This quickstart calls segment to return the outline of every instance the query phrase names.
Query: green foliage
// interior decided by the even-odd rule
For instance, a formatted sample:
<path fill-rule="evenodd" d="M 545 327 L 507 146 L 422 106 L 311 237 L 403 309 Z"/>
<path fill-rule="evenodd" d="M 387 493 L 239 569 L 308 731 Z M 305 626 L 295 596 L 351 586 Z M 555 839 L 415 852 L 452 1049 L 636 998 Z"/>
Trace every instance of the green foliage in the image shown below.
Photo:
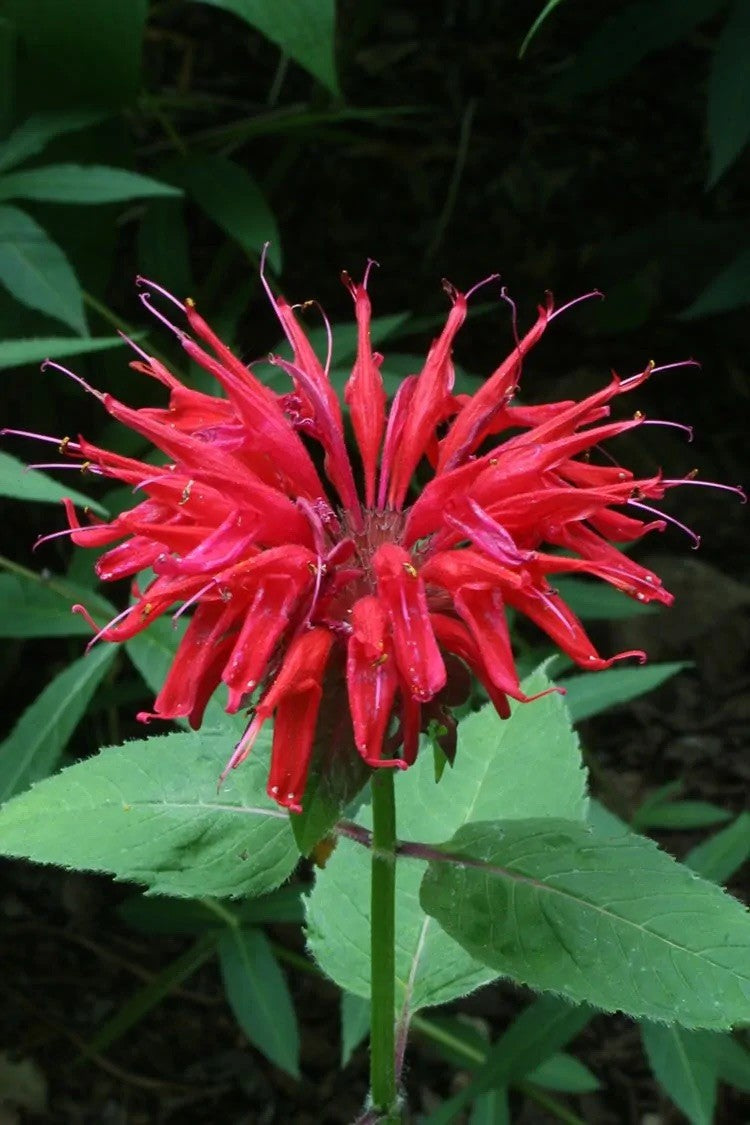
<path fill-rule="evenodd" d="M 710 152 L 709 188 L 715 184 L 744 148 L 750 138 L 750 68 L 748 61 L 750 54 L 750 0 L 734 0 L 716 46 L 712 61 L 708 87 L 707 124 Z"/>
<path fill-rule="evenodd" d="M 58 503 L 61 499 L 66 497 L 103 515 L 107 515 L 105 507 L 75 489 L 64 486 L 40 471 L 27 469 L 26 464 L 0 450 L 0 495 L 24 501 L 35 501 L 49 503 Z"/>
<path fill-rule="evenodd" d="M 42 152 L 50 141 L 65 134 L 85 128 L 98 122 L 105 115 L 101 109 L 72 109 L 53 112 L 37 113 L 30 116 L 16 128 L 0 146 L 0 172 L 5 172 L 9 169 Z"/>
<path fill-rule="evenodd" d="M 4 801 L 50 773 L 55 767 L 97 688 L 111 666 L 116 655 L 116 649 L 111 646 L 101 646 L 68 666 L 52 680 L 28 709 L 22 714 L 8 738 L 0 746 L 0 801 Z"/>
<path fill-rule="evenodd" d="M 578 722 L 597 714 L 612 706 L 625 703 L 657 687 L 689 665 L 685 662 L 650 663 L 640 667 L 616 667 L 596 673 L 584 673 L 566 677 L 559 682 L 566 690 L 566 701 L 572 720 Z"/>
<path fill-rule="evenodd" d="M 33 638 L 60 636 L 90 636 L 91 628 L 81 615 L 71 613 L 71 605 L 86 600 L 88 606 L 105 615 L 114 616 L 114 609 L 103 599 L 91 591 L 56 578 L 49 579 L 39 576 L 35 581 L 15 574 L 1 574 L 0 579 L 0 637 Z"/>
<path fill-rule="evenodd" d="M 723 1038 L 718 1034 L 705 1031 L 695 1031 L 643 1021 L 640 1026 L 643 1044 L 649 1064 L 655 1076 L 672 1101 L 679 1107 L 693 1125 L 712 1125 L 717 1090 L 719 1049 Z"/>
<path fill-rule="evenodd" d="M 522 58 L 526 52 L 532 40 L 544 22 L 560 4 L 563 0 L 549 0 L 534 21 L 524 39 L 519 50 L 519 58 Z"/>
<path fill-rule="evenodd" d="M 370 1017 L 370 1004 L 369 999 L 342 991 L 341 996 L 341 1066 L 346 1066 L 354 1050 L 362 1043 L 369 1033 Z"/>
<path fill-rule="evenodd" d="M 63 322 L 81 335 L 87 335 L 81 288 L 76 276 L 64 252 L 46 233 L 36 221 L 15 207 L 0 205 L 0 282 L 20 302 Z"/>
<path fill-rule="evenodd" d="M 299 1038 L 295 1013 L 285 978 L 274 957 L 268 942 L 262 931 L 252 928 L 228 927 L 222 934 L 219 941 L 219 960 L 227 999 L 239 1024 L 251 1042 L 271 1061 L 295 1078 L 299 1076 Z"/>
<path fill-rule="evenodd" d="M 224 9 L 235 14 L 279 46 L 283 52 L 307 70 L 334 94 L 339 93 L 334 58 L 334 31 L 335 9 L 334 0 L 274 0 L 273 4 L 261 0 L 200 0 L 200 2 Z"/>
<path fill-rule="evenodd" d="M 747 303 L 750 290 L 750 249 L 744 249 L 732 260 L 728 266 L 712 279 L 691 305 L 682 312 L 681 318 L 685 320 L 694 319 L 732 310 L 740 307 Z"/>
<path fill-rule="evenodd" d="M 219 902 L 207 897 L 199 899 L 182 899 L 142 894 L 127 899 L 118 909 L 120 916 L 133 928 L 147 934 L 199 935 L 207 930 L 222 929 L 229 925 L 238 927 L 268 923 L 295 923 L 303 921 L 304 915 L 299 887 L 286 885 L 266 895 L 235 902 Z"/>
<path fill-rule="evenodd" d="M 123 346 L 123 339 L 118 336 L 92 338 L 88 337 L 44 337 L 21 339 L 7 339 L 0 341 L 0 370 L 28 364 L 40 363 L 46 358 L 54 357 L 60 359 L 67 356 L 95 352 Z"/>
<path fill-rule="evenodd" d="M 0 813 L 0 853 L 85 870 L 104 871 L 148 886 L 155 893 L 182 896 L 251 896 L 266 893 L 284 881 L 299 859 L 287 818 L 265 795 L 269 740 L 263 738 L 244 769 L 234 773 L 217 793 L 217 777 L 231 750 L 231 738 L 226 731 L 215 734 L 172 734 L 111 748 L 36 785 L 27 793 L 8 802 Z"/>
<path fill-rule="evenodd" d="M 721 1029 L 750 1019 L 750 920 L 744 908 L 715 885 L 702 881 L 643 838 L 632 835 L 603 840 L 576 822 L 547 819 L 500 823 L 474 823 L 464 826 L 443 848 L 445 856 L 430 863 L 420 894 L 422 905 L 472 955 L 519 982 L 560 993 L 575 1002 L 587 1001 L 606 1009 L 694 1027 Z"/>
<path fill-rule="evenodd" d="M 692 849 L 686 857 L 685 861 L 687 865 L 704 877 L 720 883 L 726 882 L 750 857 L 750 813 L 744 811 L 732 823 L 712 837 Z"/>
<path fill-rule="evenodd" d="M 119 168 L 94 165 L 52 164 L 41 167 L 0 176 L 0 200 L 17 199 L 75 204 L 95 204 L 126 201 L 146 197 L 180 195 L 178 189 L 148 177 Z"/>
<path fill-rule="evenodd" d="M 435 783 L 431 755 L 421 754 L 414 766 L 396 779 L 397 820 L 400 838 L 436 843 L 448 832 L 475 818 L 556 815 L 582 819 L 585 813 L 585 774 L 581 766 L 577 740 L 566 720 L 563 701 L 552 693 L 530 706 L 515 705 L 510 719 L 503 722 L 489 706 L 460 723 L 456 766 Z M 402 1015 L 461 996 L 498 975 L 464 951 L 427 917 L 418 901 L 422 864 L 401 862 L 397 869 L 397 1007 Z M 369 995 L 369 902 L 352 897 L 351 888 L 369 885 L 369 857 L 365 848 L 343 838 L 318 878 L 308 901 L 308 945 L 322 969 L 347 991 L 365 997 Z M 532 694 L 549 686 L 549 681 L 541 670 L 524 682 L 524 690 Z M 532 788 L 527 784 L 530 774 L 539 780 Z M 370 825 L 365 813 L 359 821 Z"/>

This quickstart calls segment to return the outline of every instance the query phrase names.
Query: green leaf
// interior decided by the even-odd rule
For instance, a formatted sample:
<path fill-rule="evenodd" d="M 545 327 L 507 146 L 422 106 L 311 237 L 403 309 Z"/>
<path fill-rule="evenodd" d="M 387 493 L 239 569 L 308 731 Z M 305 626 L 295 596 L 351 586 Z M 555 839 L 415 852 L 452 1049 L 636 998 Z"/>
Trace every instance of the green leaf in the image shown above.
<path fill-rule="evenodd" d="M 94 165 L 56 164 L 0 176 L 0 200 L 19 199 L 72 204 L 96 204 L 116 202 L 147 197 L 180 195 L 181 191 L 173 186 L 122 168 Z"/>
<path fill-rule="evenodd" d="M 659 610 L 650 605 L 645 605 L 626 595 L 619 590 L 602 582 L 595 583 L 581 579 L 556 577 L 554 584 L 561 597 L 580 618 L 588 620 L 622 620 L 644 615 L 652 615 Z"/>
<path fill-rule="evenodd" d="M 30 707 L 25 710 L 8 737 L 0 746 L 0 801 L 6 800 L 35 781 L 48 775 L 55 767 L 99 684 L 107 672 L 116 654 L 116 650 L 110 646 L 102 646 L 76 661 L 49 683 Z"/>
<path fill-rule="evenodd" d="M 723 1029 L 750 1018 L 750 919 L 744 907 L 715 885 L 701 880 L 641 836 L 630 835 L 604 840 L 574 821 L 531 819 L 523 822 L 475 823 L 464 826 L 444 848 L 446 855 L 430 863 L 421 888 L 421 904 L 470 954 L 518 982 L 631 1015 L 710 1029 Z"/>
<path fill-rule="evenodd" d="M 103 750 L 98 756 L 72 766 L 7 803 L 0 812 L 0 853 L 82 870 L 102 871 L 149 886 L 153 893 L 178 896 L 228 896 L 264 894 L 278 886 L 292 871 L 299 857 L 287 818 L 265 795 L 269 740 L 263 734 L 246 765 L 234 772 L 217 793 L 217 777 L 232 749 L 229 734 L 176 733 Z"/>
<path fill-rule="evenodd" d="M 641 1021 L 641 1033 L 644 1047 L 652 1072 L 669 1097 L 682 1111 L 693 1125 L 712 1125 L 716 1099 L 718 1072 L 718 1053 L 722 1036 L 706 1031 L 692 1031 L 677 1027 Z"/>
<path fill-rule="evenodd" d="M 693 848 L 685 858 L 686 865 L 705 878 L 721 883 L 727 881 L 750 857 L 750 813 L 744 811 L 732 823 L 709 839 Z"/>
<path fill-rule="evenodd" d="M 710 154 L 710 168 L 707 187 L 712 188 L 741 152 L 750 138 L 750 68 L 748 61 L 750 54 L 750 0 L 734 0 L 714 51 L 708 83 L 707 125 Z"/>
<path fill-rule="evenodd" d="M 239 1024 L 251 1043 L 272 1062 L 294 1077 L 299 1077 L 299 1037 L 296 1016 L 286 980 L 262 931 L 251 928 L 229 928 L 222 934 L 219 944 L 219 959 L 227 999 Z"/>
<path fill-rule="evenodd" d="M 281 269 L 280 233 L 274 215 L 255 181 L 241 166 L 222 156 L 201 155 L 194 157 L 188 156 L 163 166 L 162 175 L 185 190 L 205 213 L 211 219 L 248 254 L 255 258 L 259 257 L 266 242 L 271 242 L 268 253 L 269 262 L 276 271 Z"/>
<path fill-rule="evenodd" d="M 469 1120 L 469 1125 L 511 1125 L 510 1111 L 508 1100 L 508 1091 L 504 1088 L 499 1088 L 482 1095 L 474 1103 Z"/>
<path fill-rule="evenodd" d="M 273 0 L 273 4 L 265 0 L 201 0 L 201 2 L 232 12 L 280 47 L 283 53 L 289 56 L 315 77 L 334 94 L 339 93 L 334 57 L 335 7 L 334 0 Z"/>
<path fill-rule="evenodd" d="M 188 235 L 184 215 L 184 204 L 182 199 L 157 199 L 151 201 L 146 209 L 138 229 L 138 262 L 141 275 L 155 279 L 170 291 L 180 296 L 188 295 L 192 289 Z"/>
<path fill-rule="evenodd" d="M 348 722 L 343 738 L 336 737 L 340 732 L 336 706 L 332 704 L 321 718 L 316 734 L 314 755 L 305 791 L 302 812 L 290 819 L 300 853 L 308 857 L 316 844 L 329 834 L 348 806 L 364 788 L 369 780 L 370 770 L 365 764 L 354 747 Z"/>
<path fill-rule="evenodd" d="M 15 207 L 0 206 L 0 281 L 18 301 L 65 323 L 82 336 L 87 332 L 80 286 L 74 272 L 62 250 L 33 219 Z"/>
<path fill-rule="evenodd" d="M 342 1068 L 347 1065 L 354 1051 L 368 1037 L 370 1025 L 370 1001 L 363 997 L 357 996 L 347 992 L 342 992 L 341 997 L 341 1064 Z"/>
<path fill-rule="evenodd" d="M 654 805 L 644 810 L 640 809 L 633 819 L 633 827 L 640 829 L 671 829 L 682 830 L 708 827 L 731 819 L 731 813 L 709 802 L 694 800 L 684 800 Z"/>
<path fill-rule="evenodd" d="M 693 28 L 709 19 L 722 7 L 726 0 L 640 0 L 621 8 L 598 25 L 596 30 L 584 44 L 572 68 L 564 75 L 559 84 L 560 92 L 572 94 L 588 93 L 611 85 L 626 74 L 649 54 L 667 47 L 689 33 Z"/>
<path fill-rule="evenodd" d="M 304 916 L 300 887 L 286 884 L 267 895 L 234 903 L 219 902 L 210 898 L 194 899 L 179 899 L 153 895 L 139 894 L 128 899 L 118 907 L 118 913 L 129 926 L 148 934 L 174 934 L 187 935 L 204 933 L 207 929 L 224 929 L 228 925 L 245 925 L 269 923 L 302 923 Z"/>
<path fill-rule="evenodd" d="M 563 0 L 548 0 L 543 9 L 533 22 L 522 43 L 518 53 L 519 59 L 523 57 L 532 40 L 541 26 L 547 18 Z"/>
<path fill-rule="evenodd" d="M 541 1087 L 572 1094 L 578 1094 L 591 1092 L 601 1087 L 595 1075 L 574 1056 L 561 1052 L 552 1055 L 526 1076 L 528 1082 Z"/>
<path fill-rule="evenodd" d="M 476 1097 L 496 1088 L 502 1088 L 513 1082 L 519 1082 L 552 1055 L 566 1045 L 591 1019 L 595 1013 L 586 1005 L 573 1006 L 559 997 L 548 995 L 534 1000 L 513 1022 L 486 1052 L 482 1065 L 476 1069 L 470 1083 L 456 1095 L 447 1101 L 428 1119 L 429 1125 L 449 1125 L 460 1111 Z"/>
<path fill-rule="evenodd" d="M 713 278 L 692 304 L 679 314 L 679 319 L 684 320 L 694 319 L 736 309 L 750 302 L 750 249 L 745 249 L 722 271 Z"/>
<path fill-rule="evenodd" d="M 0 451 L 0 494 L 17 500 L 58 503 L 64 498 L 69 498 L 75 503 L 106 516 L 108 512 L 101 504 L 72 488 L 64 486 L 38 470 L 29 470 L 24 463 L 12 456 Z"/>
<path fill-rule="evenodd" d="M 57 112 L 35 113 L 20 124 L 0 146 L 0 171 L 4 171 L 21 163 L 42 151 L 51 140 L 59 136 L 85 128 L 100 121 L 106 114 L 100 109 L 73 109 Z"/>
<path fill-rule="evenodd" d="M 544 816 L 584 817 L 586 808 L 585 781 L 577 739 L 570 728 L 561 696 L 552 693 L 530 704 L 512 705 L 512 718 L 502 721 L 490 705 L 459 723 L 456 769 L 446 770 L 439 784 L 434 781 L 432 754 L 422 752 L 414 766 L 396 778 L 397 819 L 399 838 L 436 843 L 473 818 Z M 320 871 L 308 903 L 308 945 L 322 969 L 347 991 L 369 997 L 369 851 L 342 837 L 324 870 Z M 422 1007 L 445 1003 L 478 987 L 498 975 L 466 953 L 426 916 L 419 903 L 419 885 L 423 869 L 421 864 L 400 862 L 397 867 L 397 1007 L 403 1017 Z M 540 670 L 524 681 L 524 690 L 531 694 L 550 686 L 546 675 Z M 359 820 L 369 825 L 367 808 Z"/>
<path fill-rule="evenodd" d="M 112 337 L 45 337 L 18 339 L 8 339 L 0 341 L 0 370 L 11 368 L 23 365 L 40 363 L 48 357 L 62 358 L 68 356 L 100 351 L 123 346 L 123 339 L 117 335 Z M 138 333 L 135 338 L 139 338 L 142 334 Z"/>
<path fill-rule="evenodd" d="M 114 617 L 115 611 L 105 600 L 91 590 L 75 586 L 57 578 L 32 580 L 12 574 L 1 574 L 0 579 L 0 637 L 33 638 L 57 636 L 91 636 L 91 628 L 81 616 L 71 612 L 71 606 L 85 599 L 89 609 L 95 606 L 98 612 Z"/>
<path fill-rule="evenodd" d="M 718 1067 L 720 1079 L 743 1092 L 750 1093 L 750 1052 L 729 1035 L 722 1037 L 719 1049 L 719 1056 Z"/>
<path fill-rule="evenodd" d="M 689 662 L 651 663 L 642 667 L 612 668 L 593 674 L 588 672 L 567 677 L 559 682 L 566 690 L 566 702 L 573 721 L 578 722 L 597 714 L 610 707 L 624 703 L 654 689 L 689 665 Z"/>
<path fill-rule="evenodd" d="M 219 936 L 213 933 L 203 935 L 193 946 L 171 962 L 151 980 L 141 988 L 102 1025 L 84 1049 L 85 1054 L 100 1054 L 138 1023 L 174 989 L 195 973 L 197 969 L 214 955 Z"/>

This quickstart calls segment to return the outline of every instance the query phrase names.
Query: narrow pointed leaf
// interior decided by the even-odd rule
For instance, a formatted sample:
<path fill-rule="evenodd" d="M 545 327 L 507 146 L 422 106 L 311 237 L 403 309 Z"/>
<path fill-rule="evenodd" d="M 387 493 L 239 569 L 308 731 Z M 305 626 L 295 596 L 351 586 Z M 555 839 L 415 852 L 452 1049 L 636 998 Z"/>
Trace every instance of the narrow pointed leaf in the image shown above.
<path fill-rule="evenodd" d="M 85 600 L 88 607 L 95 608 L 105 619 L 113 617 L 116 611 L 101 597 L 89 589 L 75 586 L 57 578 L 48 579 L 41 577 L 36 581 L 13 574 L 2 574 L 0 578 L 0 637 L 35 638 L 58 636 L 91 636 L 91 628 L 81 616 L 71 611 L 72 605 Z"/>
<path fill-rule="evenodd" d="M 23 462 L 0 450 L 0 494 L 17 500 L 57 503 L 66 496 L 76 503 L 104 515 L 108 514 L 101 504 L 75 489 L 61 484 L 44 473 L 37 470 L 29 470 Z"/>
<path fill-rule="evenodd" d="M 736 159 L 750 138 L 750 67 L 747 62 L 750 55 L 750 0 L 734 0 L 714 51 L 708 86 L 707 126 L 710 151 L 710 167 L 708 186 L 712 187 Z"/>
<path fill-rule="evenodd" d="M 750 916 L 744 907 L 718 887 L 704 881 L 643 838 L 633 835 L 602 840 L 577 822 L 546 820 L 468 824 L 444 847 L 445 857 L 431 862 L 421 888 L 421 905 L 471 954 L 519 982 L 609 1010 L 706 1029 L 724 1029 L 750 1018 Z"/>
<path fill-rule="evenodd" d="M 299 1037 L 296 1016 L 286 980 L 262 931 L 256 928 L 228 928 L 222 935 L 219 944 L 219 959 L 227 999 L 238 1022 L 252 1044 L 272 1062 L 294 1077 L 299 1077 Z"/>
<path fill-rule="evenodd" d="M 4 801 L 53 771 L 96 690 L 116 656 L 115 648 L 103 646 L 80 658 L 53 679 L 29 708 L 24 711 L 8 738 L 0 746 L 0 801 Z"/>
<path fill-rule="evenodd" d="M 705 878 L 720 883 L 726 882 L 750 857 L 750 813 L 744 811 L 728 826 L 691 850 L 685 858 L 686 865 Z"/>
<path fill-rule="evenodd" d="M 719 1050 L 722 1036 L 706 1031 L 692 1031 L 682 1028 L 643 1021 L 641 1025 L 641 1036 L 650 1067 L 662 1088 L 693 1125 L 712 1125 L 717 1091 Z"/>
<path fill-rule="evenodd" d="M 217 791 L 217 778 L 232 749 L 232 738 L 227 732 L 207 734 L 178 733 L 113 747 L 38 784 L 27 793 L 11 800 L 0 811 L 0 854 L 83 870 L 102 871 L 149 886 L 152 892 L 180 896 L 251 896 L 266 893 L 280 884 L 293 870 L 299 856 L 286 816 L 265 796 L 269 739 L 261 736 L 250 759 Z"/>
<path fill-rule="evenodd" d="M 70 263 L 62 250 L 33 219 L 17 208 L 9 206 L 0 206 L 0 283 L 20 302 L 63 322 L 81 335 L 85 335 L 87 330 L 80 285 Z"/>
<path fill-rule="evenodd" d="M 59 359 L 68 356 L 100 351 L 123 346 L 123 339 L 117 335 L 110 337 L 46 337 L 15 339 L 7 339 L 0 341 L 0 370 L 31 364 L 41 363 L 46 357 Z M 139 338 L 143 335 L 138 333 L 135 338 Z"/>
<path fill-rule="evenodd" d="M 101 204 L 155 196 L 177 196 L 182 193 L 173 186 L 122 168 L 95 165 L 51 164 L 41 167 L 12 173 L 0 177 L 0 200 L 17 199 L 73 204 Z"/>
<path fill-rule="evenodd" d="M 559 682 L 566 690 L 566 702 L 574 723 L 598 714 L 609 707 L 622 704 L 654 689 L 689 665 L 686 661 L 648 664 L 642 667 L 612 668 L 594 674 L 584 673 L 567 677 Z"/>
<path fill-rule="evenodd" d="M 101 109 L 73 109 L 57 112 L 51 112 L 34 114 L 21 123 L 0 146 L 0 172 L 10 168 L 41 152 L 52 139 L 70 132 L 74 132 L 94 124 L 106 115 Z"/>

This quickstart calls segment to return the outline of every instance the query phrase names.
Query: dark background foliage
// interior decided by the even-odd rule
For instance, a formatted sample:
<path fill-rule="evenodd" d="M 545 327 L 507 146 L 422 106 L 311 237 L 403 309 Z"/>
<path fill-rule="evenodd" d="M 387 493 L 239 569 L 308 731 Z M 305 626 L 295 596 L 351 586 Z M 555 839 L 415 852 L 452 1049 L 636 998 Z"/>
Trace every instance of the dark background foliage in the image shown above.
<path fill-rule="evenodd" d="M 93 165 L 135 171 L 183 191 L 179 197 L 135 193 L 112 202 L 60 202 L 58 172 L 44 200 L 0 192 L 0 208 L 20 209 L 41 228 L 34 251 L 11 215 L 0 232 L 0 339 L 86 336 L 109 336 L 117 326 L 148 333 L 146 344 L 182 362 L 169 337 L 144 316 L 133 281 L 139 271 L 194 299 L 248 361 L 277 343 L 278 329 L 257 281 L 258 256 L 266 237 L 274 239 L 274 275 L 291 300 L 319 299 L 334 322 L 350 319 L 352 303 L 338 280 L 342 267 L 357 275 L 371 255 L 381 263 L 370 284 L 376 315 L 407 314 L 381 347 L 402 357 L 422 352 L 446 307 L 441 277 L 464 289 L 497 269 L 517 304 L 522 327 L 548 288 L 562 302 L 596 287 L 606 294 L 557 320 L 527 365 L 523 387 L 527 400 L 569 396 L 601 384 L 612 366 L 621 374 L 694 355 L 702 365 L 657 374 L 631 408 L 697 426 L 693 447 L 669 430 L 639 430 L 626 455 L 646 472 L 661 464 L 675 477 L 697 466 L 703 478 L 738 483 L 747 476 L 747 304 L 750 292 L 750 159 L 744 144 L 750 132 L 750 5 L 747 0 L 615 0 L 607 6 L 575 0 L 557 4 L 519 59 L 519 49 L 541 5 L 485 0 L 338 0 L 333 41 L 326 31 L 327 3 L 159 0 L 7 0 L 0 4 L 0 124 L 7 135 L 32 115 L 91 110 L 90 124 L 58 135 L 20 166 L 18 172 L 63 164 Z M 748 579 L 744 510 L 734 499 L 695 487 L 671 495 L 668 508 L 703 534 L 702 560 L 716 568 L 693 577 L 669 562 L 706 627 L 688 642 L 719 657 L 727 645 L 712 631 L 726 604 L 740 606 L 736 653 L 717 681 L 746 682 L 748 673 L 743 589 L 726 583 Z M 55 434 L 78 433 L 131 452 L 92 400 L 56 373 L 12 366 L 1 343 L 4 425 Z M 5 642 L 0 661 L 8 729 L 23 704 L 81 648 L 79 637 L 47 642 Z M 63 525 L 54 508 L 10 502 L 4 515 L 3 554 L 35 570 L 67 571 L 71 555 L 63 540 L 29 554 L 35 536 Z M 487 375 L 512 345 L 510 311 L 484 290 L 457 346 L 457 361 L 472 378 Z M 156 400 L 159 390 L 129 369 L 122 348 L 63 359 L 92 382 L 136 405 Z M 95 707 L 79 731 L 78 751 L 126 733 L 146 689 L 126 680 Z M 636 774 L 635 788 L 670 779 L 686 763 L 674 749 L 670 765 L 654 769 L 623 735 L 621 719 L 599 729 L 603 767 Z M 57 316 L 30 291 L 15 251 L 21 244 L 38 270 L 39 237 L 59 248 L 72 269 L 40 270 L 58 297 Z M 743 808 L 740 768 L 700 760 L 692 781 L 706 794 Z M 720 685 L 703 666 L 700 680 L 677 696 L 678 717 L 705 722 L 699 701 Z M 671 528 L 653 548 L 675 555 L 690 544 Z M 10 438 L 3 448 L 26 460 L 48 460 L 34 448 Z M 280 49 L 273 11 L 293 14 L 280 28 L 292 57 Z M 75 558 L 71 576 L 80 580 L 90 566 L 90 556 Z M 68 906 L 55 901 L 55 924 L 69 922 Z M 196 1030 L 192 1049 L 206 1049 Z"/>

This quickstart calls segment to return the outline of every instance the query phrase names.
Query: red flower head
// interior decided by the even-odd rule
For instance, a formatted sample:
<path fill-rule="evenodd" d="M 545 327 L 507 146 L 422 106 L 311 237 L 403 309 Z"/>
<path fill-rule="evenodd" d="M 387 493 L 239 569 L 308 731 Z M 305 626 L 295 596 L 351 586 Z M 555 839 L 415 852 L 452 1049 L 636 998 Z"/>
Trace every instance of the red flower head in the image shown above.
<path fill-rule="evenodd" d="M 655 369 L 653 365 L 584 399 L 533 406 L 513 405 L 523 361 L 556 314 L 549 298 L 528 333 L 473 395 L 453 395 L 452 343 L 466 316 L 468 295 L 446 286 L 452 305 L 445 326 L 431 346 L 421 372 L 404 380 L 388 411 L 380 371 L 382 357 L 372 351 L 367 274 L 359 285 L 343 276 L 353 298 L 358 331 L 357 356 L 344 392 L 358 453 L 350 459 L 341 404 L 292 307 L 264 283 L 292 350 L 293 360 L 270 357 L 291 379 L 289 393 L 275 394 L 217 338 L 190 300 L 184 304 L 152 285 L 177 306 L 191 333 L 166 321 L 190 358 L 215 377 L 227 397 L 215 398 L 183 386 L 158 360 L 143 353 L 131 366 L 169 388 L 168 407 L 131 409 L 108 394 L 98 395 L 108 413 L 153 443 L 168 459 L 161 467 L 109 452 L 83 439 L 62 441 L 62 450 L 98 474 L 130 484 L 146 498 L 108 523 L 80 526 L 71 502 L 65 502 L 73 541 L 82 546 L 114 545 L 95 566 L 101 580 L 116 580 L 151 567 L 156 576 L 121 615 L 96 634 L 107 641 L 125 641 L 175 606 L 193 613 L 151 717 L 186 717 L 198 728 L 207 702 L 221 681 L 228 687 L 228 712 L 252 706 L 252 720 L 226 767 L 234 768 L 247 756 L 262 725 L 275 715 L 269 794 L 289 809 L 300 810 L 320 712 L 331 684 L 345 680 L 354 745 L 368 767 L 407 767 L 416 757 L 420 732 L 460 699 L 468 669 L 480 680 L 501 716 L 508 715 L 508 697 L 523 701 L 505 617 L 507 606 L 527 616 L 582 667 L 598 670 L 633 652 L 603 659 L 553 585 L 555 574 L 593 574 L 641 601 L 672 602 L 657 576 L 612 546 L 664 527 L 667 518 L 647 504 L 681 481 L 638 479 L 617 464 L 588 461 L 588 453 L 611 437 L 645 424 L 643 416 L 607 422 L 613 398 L 638 388 Z M 428 483 L 412 491 L 416 469 Z"/>

